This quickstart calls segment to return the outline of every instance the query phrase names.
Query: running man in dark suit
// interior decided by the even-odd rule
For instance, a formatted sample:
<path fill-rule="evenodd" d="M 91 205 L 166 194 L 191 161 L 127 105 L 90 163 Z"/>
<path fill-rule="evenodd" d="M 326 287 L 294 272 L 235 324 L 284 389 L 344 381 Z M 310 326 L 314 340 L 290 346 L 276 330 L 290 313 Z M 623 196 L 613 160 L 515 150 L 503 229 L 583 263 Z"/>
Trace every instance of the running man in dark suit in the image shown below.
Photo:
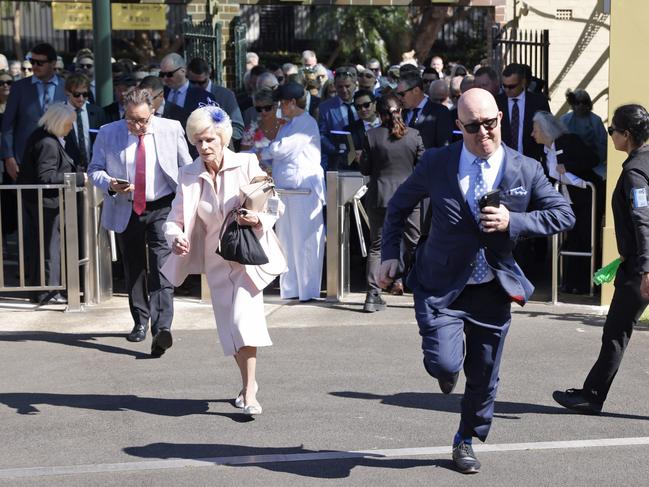
<path fill-rule="evenodd" d="M 461 420 L 453 442 L 453 461 L 461 473 L 477 473 L 481 466 L 472 449 L 472 437 L 485 441 L 491 425 L 498 382 L 499 366 L 505 339 L 511 320 L 511 301 L 524 305 L 534 289 L 512 256 L 513 243 L 520 237 L 545 236 L 570 229 L 576 221 L 568 203 L 549 183 L 539 163 L 523 156 L 501 144 L 501 114 L 492 95 L 485 90 L 473 88 L 459 98 L 457 125 L 463 133 L 463 140 L 441 149 L 426 151 L 412 174 L 398 189 L 388 204 L 383 234 L 382 258 L 379 281 L 382 287 L 388 287 L 399 267 L 400 244 L 406 218 L 423 198 L 429 197 L 432 220 L 432 230 L 425 242 L 420 243 L 407 284 L 413 289 L 416 315 L 421 335 L 425 370 L 438 380 L 442 393 L 449 394 L 454 389 L 461 369 L 465 371 L 466 385 L 461 407 Z M 498 189 L 501 204 L 480 209 L 479 201 L 488 191 Z"/>

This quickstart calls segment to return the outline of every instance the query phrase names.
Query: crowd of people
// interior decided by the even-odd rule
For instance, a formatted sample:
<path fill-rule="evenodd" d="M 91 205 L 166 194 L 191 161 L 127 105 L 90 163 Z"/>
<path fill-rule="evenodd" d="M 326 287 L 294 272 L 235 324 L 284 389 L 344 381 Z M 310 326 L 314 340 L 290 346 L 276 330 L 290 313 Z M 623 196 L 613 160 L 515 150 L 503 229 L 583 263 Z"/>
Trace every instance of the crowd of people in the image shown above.
<path fill-rule="evenodd" d="M 325 171 L 359 171 L 368 177 L 366 201 L 370 224 L 370 251 L 367 261 L 364 312 L 385 310 L 384 290 L 397 294 L 413 290 L 426 371 L 438 380 L 442 393 L 451 393 L 463 368 L 467 379 L 460 424 L 453 441 L 453 461 L 462 473 L 476 473 L 481 467 L 471 446 L 473 436 L 485 441 L 492 421 L 502 350 L 511 319 L 510 303 L 525 304 L 535 288 L 527 277 L 545 259 L 548 236 L 565 231 L 564 250 L 599 254 L 599 240 L 591 250 L 591 200 L 596 197 L 595 234 L 601 235 L 607 138 L 602 120 L 592 112 L 592 100 L 583 89 L 565 94 L 572 111 L 559 118 L 552 114 L 540 80 L 523 64 L 510 64 L 500 72 L 485 64 L 469 69 L 458 63 L 446 67 L 441 56 L 384 67 L 375 59 L 328 69 L 312 51 L 304 51 L 301 64 L 263 65 L 258 55 L 248 52 L 244 91 L 237 93 L 215 83 L 212 67 L 202 58 L 188 60 L 173 52 L 163 57 L 158 65 L 142 67 L 127 59 L 112 63 L 115 101 L 104 108 L 95 104 L 94 53 L 85 49 L 77 53 L 72 66 L 64 66 L 52 45 L 34 45 L 25 61 L 9 63 L 0 56 L 0 102 L 3 184 L 61 184 L 65 173 L 76 173 L 78 186 L 89 180 L 104 194 L 101 224 L 116 234 L 133 321 L 127 340 L 141 343 L 151 328 L 151 356 L 160 358 L 172 346 L 173 294 L 189 274 L 206 273 L 223 353 L 234 357 L 243 383 L 234 403 L 249 415 L 261 414 L 256 376 L 257 348 L 272 345 L 263 313 L 263 286 L 250 277 L 256 266 L 224 259 L 216 250 L 232 215 L 240 227 L 250 227 L 259 238 L 275 231 L 288 263 L 279 280 L 281 298 L 305 302 L 320 298 L 325 244 Z M 619 241 L 625 277 L 605 327 L 602 354 L 582 389 L 554 393 L 558 403 L 580 412 L 599 413 L 633 328 L 649 298 L 646 235 L 633 246 Z M 617 149 L 628 153 L 630 163 L 613 195 L 618 237 L 648 219 L 646 153 L 649 116 L 641 106 L 620 107 L 609 130 Z M 24 199 L 29 285 L 60 286 L 60 207 L 55 193 L 44 193 L 42 216 L 34 194 Z M 240 211 L 242 187 L 269 175 L 284 193 L 262 211 Z M 566 292 L 587 293 L 590 277 L 586 260 L 574 260 L 565 265 L 562 286 Z M 3 191 L 3 237 L 15 229 L 15 207 Z M 31 298 L 38 304 L 66 302 L 64 294 L 40 291 Z M 44 240 L 44 272 L 40 268 L 38 241 Z M 630 190 L 635 198 L 630 217 L 627 204 Z M 562 182 L 559 193 L 551 185 Z"/>

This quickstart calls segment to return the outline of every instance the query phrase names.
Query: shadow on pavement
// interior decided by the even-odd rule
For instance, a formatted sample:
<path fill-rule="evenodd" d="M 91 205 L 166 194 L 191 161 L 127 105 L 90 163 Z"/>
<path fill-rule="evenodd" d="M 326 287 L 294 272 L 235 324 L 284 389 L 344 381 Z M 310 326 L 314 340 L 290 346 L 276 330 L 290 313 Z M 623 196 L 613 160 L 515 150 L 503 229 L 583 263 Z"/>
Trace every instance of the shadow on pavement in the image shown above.
<path fill-rule="evenodd" d="M 455 394 L 445 395 L 440 393 L 407 392 L 388 395 L 383 395 L 351 391 L 330 392 L 332 396 L 344 398 L 380 401 L 382 404 L 400 407 L 459 413 L 460 407 L 461 394 Z M 560 406 L 551 406 L 527 403 L 500 401 L 496 400 L 494 417 L 505 419 L 520 419 L 520 414 L 568 414 L 572 412 Z M 606 417 L 635 420 L 649 420 L 649 416 L 603 412 L 599 417 Z"/>
<path fill-rule="evenodd" d="M 231 419 L 236 422 L 250 422 L 252 418 L 239 412 L 231 413 L 209 412 L 209 404 L 217 402 L 226 403 L 233 403 L 232 399 L 172 399 L 145 397 L 130 395 L 75 394 L 27 393 L 0 393 L 0 402 L 13 409 L 19 414 L 33 415 L 41 412 L 35 405 L 57 406 L 102 411 L 134 411 L 153 415 L 179 417 L 193 415 L 210 415 L 221 416 Z"/>
<path fill-rule="evenodd" d="M 344 458 L 344 456 L 353 455 L 348 452 L 331 450 L 309 450 L 302 447 L 256 447 L 226 444 L 194 444 L 155 443 L 144 446 L 124 448 L 124 452 L 133 456 L 149 459 L 186 459 L 197 460 L 235 467 L 251 467 L 262 468 L 272 471 L 315 478 L 334 479 L 349 477 L 353 468 L 359 466 L 364 467 L 402 469 L 421 467 L 436 467 L 454 470 L 452 461 L 444 459 L 430 459 L 422 460 L 395 458 L 386 459 L 379 454 L 364 453 L 355 458 Z M 314 458 L 306 458 L 302 460 L 291 458 L 277 460 L 259 457 L 266 455 L 280 456 L 289 455 L 327 454 L 332 453 L 332 459 Z M 337 454 L 343 457 L 338 459 Z"/>
<path fill-rule="evenodd" d="M 94 349 L 102 352 L 132 356 L 136 359 L 146 359 L 150 358 L 150 354 L 117 346 L 109 345 L 97 341 L 98 339 L 107 338 L 120 338 L 124 339 L 127 333 L 81 333 L 77 334 L 73 333 L 41 332 L 2 332 L 0 335 L 0 342 L 17 342 L 36 341 L 60 344 L 88 349 Z"/>

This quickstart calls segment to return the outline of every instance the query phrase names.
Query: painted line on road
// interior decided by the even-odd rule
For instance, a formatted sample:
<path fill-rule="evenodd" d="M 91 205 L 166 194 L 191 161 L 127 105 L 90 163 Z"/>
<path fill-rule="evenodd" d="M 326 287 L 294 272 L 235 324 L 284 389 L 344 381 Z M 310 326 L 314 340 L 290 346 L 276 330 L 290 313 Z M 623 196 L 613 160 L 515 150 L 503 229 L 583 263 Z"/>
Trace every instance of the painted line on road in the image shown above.
<path fill-rule="evenodd" d="M 72 475 L 170 469 L 193 467 L 199 467 L 277 463 L 307 461 L 317 461 L 362 458 L 376 459 L 401 457 L 450 455 L 450 446 L 435 447 L 350 451 L 330 451 L 290 454 L 275 454 L 185 459 L 166 459 L 106 464 L 100 464 L 0 469 L 0 479 L 15 478 L 41 477 L 61 475 Z M 617 438 L 563 441 L 475 445 L 473 449 L 477 452 L 501 452 L 609 447 L 649 445 L 649 437 L 634 437 L 630 438 Z"/>

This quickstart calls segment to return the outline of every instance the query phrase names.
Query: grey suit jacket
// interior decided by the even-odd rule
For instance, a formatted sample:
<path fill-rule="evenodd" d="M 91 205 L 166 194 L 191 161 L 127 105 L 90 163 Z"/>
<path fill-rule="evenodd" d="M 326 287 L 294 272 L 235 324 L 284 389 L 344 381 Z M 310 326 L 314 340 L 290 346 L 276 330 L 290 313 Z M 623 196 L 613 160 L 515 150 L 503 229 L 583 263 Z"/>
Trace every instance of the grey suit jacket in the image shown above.
<path fill-rule="evenodd" d="M 132 205 L 132 193 L 120 194 L 109 191 L 110 182 L 112 177 L 127 179 L 126 150 L 128 143 L 128 130 L 125 120 L 120 120 L 103 126 L 98 133 L 93 150 L 92 161 L 88 168 L 88 175 L 94 185 L 105 193 L 101 221 L 103 228 L 120 233 L 124 231 L 131 217 Z M 175 189 L 177 185 L 178 175 L 178 168 L 192 162 L 187 145 L 183 130 L 179 122 L 156 117 L 152 117 L 151 121 L 158 162 L 169 184 Z"/>
<path fill-rule="evenodd" d="M 32 76 L 15 82 L 12 86 L 2 121 L 2 131 L 1 144 L 2 158 L 14 157 L 20 163 L 24 155 L 27 140 L 37 127 L 38 121 L 43 114 L 36 84 L 32 80 Z M 54 98 L 52 103 L 66 100 L 64 89 L 64 80 L 56 75 L 57 81 Z"/>

